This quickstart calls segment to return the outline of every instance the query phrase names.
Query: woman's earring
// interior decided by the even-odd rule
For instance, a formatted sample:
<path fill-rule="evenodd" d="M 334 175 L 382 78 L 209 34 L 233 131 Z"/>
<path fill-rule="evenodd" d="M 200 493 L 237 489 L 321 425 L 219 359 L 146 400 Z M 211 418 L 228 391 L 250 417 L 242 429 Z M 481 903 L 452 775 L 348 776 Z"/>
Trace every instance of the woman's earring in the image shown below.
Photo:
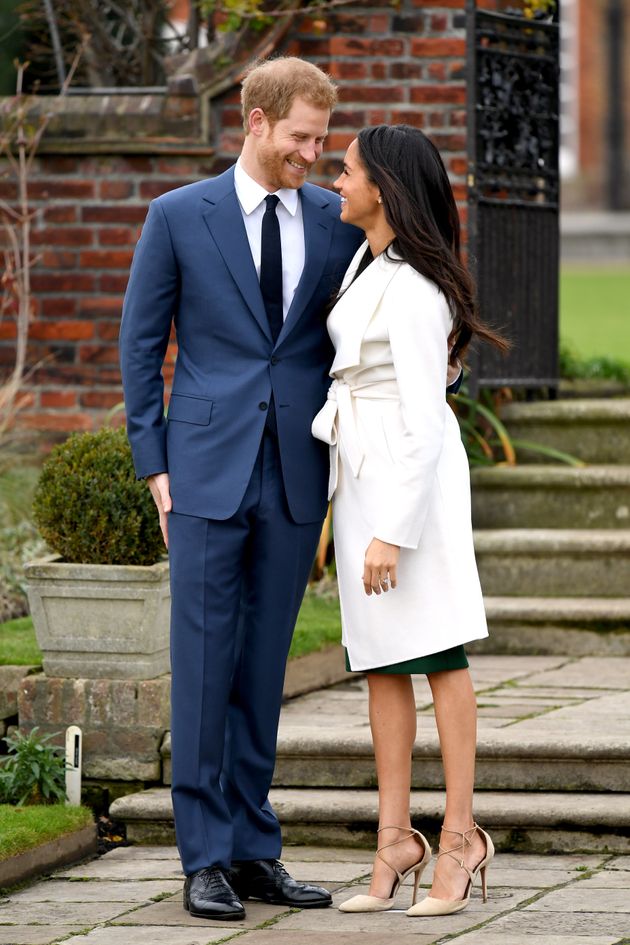
<path fill-rule="evenodd" d="M 379 202 L 377 203 L 382 204 L 382 198 L 379 194 L 378 201 Z"/>

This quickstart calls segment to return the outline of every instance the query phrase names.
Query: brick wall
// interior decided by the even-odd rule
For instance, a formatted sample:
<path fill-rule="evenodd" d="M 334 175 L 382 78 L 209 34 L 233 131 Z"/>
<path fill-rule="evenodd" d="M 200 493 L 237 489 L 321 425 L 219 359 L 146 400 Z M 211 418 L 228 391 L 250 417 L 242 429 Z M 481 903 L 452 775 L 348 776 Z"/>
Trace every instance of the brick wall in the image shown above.
<path fill-rule="evenodd" d="M 32 274 L 36 305 L 30 337 L 29 364 L 34 370 L 28 385 L 28 402 L 20 416 L 20 423 L 56 435 L 100 425 L 106 410 L 122 400 L 116 345 L 123 296 L 132 252 L 150 199 L 167 190 L 216 173 L 233 163 L 242 143 L 239 90 L 237 86 L 209 103 L 197 98 L 173 101 L 157 96 L 136 96 L 135 110 L 129 96 L 108 96 L 106 101 L 70 102 L 71 115 L 59 114 L 34 165 L 30 190 L 35 216 L 32 240 L 40 258 Z M 466 116 L 464 0 L 404 0 L 395 6 L 386 0 L 343 7 L 323 24 L 315 17 L 299 17 L 283 40 L 277 51 L 306 57 L 329 71 L 340 85 L 340 104 L 332 120 L 330 137 L 315 180 L 328 185 L 339 173 L 340 159 L 359 127 L 377 123 L 411 123 L 429 134 L 443 153 L 465 220 Z M 0 368 L 6 369 L 13 357 L 14 325 L 5 317 L 0 323 Z M 15 199 L 11 181 L 0 178 L 0 197 Z M 496 8 L 498 0 L 479 0 L 479 5 Z M 165 372 L 172 369 L 172 351 Z"/>

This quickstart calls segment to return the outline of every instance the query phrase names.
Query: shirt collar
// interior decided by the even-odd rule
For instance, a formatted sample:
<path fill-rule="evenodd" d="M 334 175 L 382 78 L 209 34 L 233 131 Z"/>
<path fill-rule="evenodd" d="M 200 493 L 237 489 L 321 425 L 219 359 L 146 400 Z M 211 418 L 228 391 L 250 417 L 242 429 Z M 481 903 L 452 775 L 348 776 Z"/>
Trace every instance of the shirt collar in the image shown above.
<path fill-rule="evenodd" d="M 264 200 L 269 192 L 251 177 L 244 169 L 239 158 L 235 166 L 234 181 L 237 198 L 244 213 L 249 216 Z M 291 216 L 295 216 L 298 206 L 299 195 L 297 189 L 282 188 L 275 192 L 280 201 Z"/>

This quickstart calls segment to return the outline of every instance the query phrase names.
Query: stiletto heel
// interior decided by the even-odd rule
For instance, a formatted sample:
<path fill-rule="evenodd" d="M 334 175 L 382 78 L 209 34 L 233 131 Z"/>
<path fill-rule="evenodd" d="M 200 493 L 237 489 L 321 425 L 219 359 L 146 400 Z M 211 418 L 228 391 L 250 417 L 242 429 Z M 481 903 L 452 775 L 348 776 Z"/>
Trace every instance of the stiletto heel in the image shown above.
<path fill-rule="evenodd" d="M 469 830 L 462 832 L 449 830 L 443 827 L 444 832 L 458 835 L 461 839 L 461 847 L 446 849 L 439 846 L 438 858 L 445 855 L 450 856 L 468 874 L 468 881 L 464 896 L 461 900 L 445 900 L 428 896 L 418 904 L 414 904 L 407 912 L 407 916 L 435 916 L 452 914 L 463 910 L 468 905 L 476 877 L 481 873 L 481 878 L 483 901 L 487 902 L 487 887 L 486 872 L 495 852 L 493 843 L 489 835 L 475 823 Z M 486 849 L 485 856 L 473 871 L 465 863 L 465 857 L 466 847 L 471 845 L 473 836 L 476 831 L 485 839 Z"/>
<path fill-rule="evenodd" d="M 409 827 L 380 827 L 377 832 L 388 829 L 406 830 L 406 835 L 377 849 L 376 854 L 396 876 L 392 886 L 390 897 L 386 899 L 368 895 L 357 895 L 338 906 L 340 912 L 375 912 L 386 911 L 392 908 L 401 886 L 410 874 L 414 873 L 414 882 L 412 904 L 416 903 L 418 887 L 421 876 L 432 855 L 430 847 L 425 837 L 418 831 Z M 382 855 L 382 851 L 413 837 L 417 837 L 423 848 L 422 858 L 402 873 L 390 864 Z"/>

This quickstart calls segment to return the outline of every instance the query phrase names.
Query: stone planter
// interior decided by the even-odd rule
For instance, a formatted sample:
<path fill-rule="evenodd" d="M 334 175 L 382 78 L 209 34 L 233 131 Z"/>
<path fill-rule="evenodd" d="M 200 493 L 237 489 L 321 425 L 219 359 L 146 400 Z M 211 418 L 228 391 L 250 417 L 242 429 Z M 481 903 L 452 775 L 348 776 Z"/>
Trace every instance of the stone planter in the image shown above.
<path fill-rule="evenodd" d="M 92 678 L 147 679 L 169 672 L 169 638 L 170 598 L 168 561 L 161 561 L 151 566 L 74 564 L 62 562 L 58 556 L 52 555 L 26 565 L 27 592 L 38 643 L 43 653 L 44 672 L 49 676 Z"/>

